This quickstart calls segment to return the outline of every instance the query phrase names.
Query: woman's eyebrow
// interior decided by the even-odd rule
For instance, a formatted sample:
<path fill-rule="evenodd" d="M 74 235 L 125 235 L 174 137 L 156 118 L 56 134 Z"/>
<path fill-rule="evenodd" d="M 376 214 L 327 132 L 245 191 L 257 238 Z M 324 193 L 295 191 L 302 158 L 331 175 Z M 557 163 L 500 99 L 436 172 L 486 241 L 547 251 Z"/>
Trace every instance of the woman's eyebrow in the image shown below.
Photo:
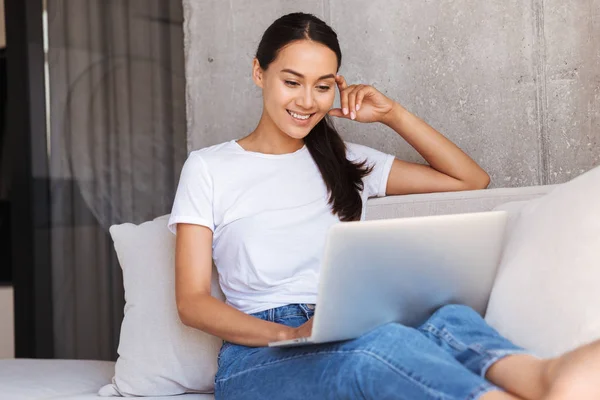
<path fill-rule="evenodd" d="M 297 76 L 301 78 L 305 78 L 305 76 L 300 73 L 297 72 L 290 69 L 284 69 L 279 72 L 286 72 Z M 335 78 L 335 75 L 333 74 L 329 74 L 320 77 L 316 80 L 322 80 L 331 78 Z"/>

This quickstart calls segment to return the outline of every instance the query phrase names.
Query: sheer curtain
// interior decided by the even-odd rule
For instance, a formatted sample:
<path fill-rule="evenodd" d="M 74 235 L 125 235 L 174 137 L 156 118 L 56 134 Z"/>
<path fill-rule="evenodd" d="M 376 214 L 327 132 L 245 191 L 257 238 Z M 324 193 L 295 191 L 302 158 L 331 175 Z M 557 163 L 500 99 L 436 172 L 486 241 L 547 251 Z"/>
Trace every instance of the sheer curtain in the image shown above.
<path fill-rule="evenodd" d="M 47 0 L 47 75 L 49 98 L 49 153 L 51 177 L 53 294 L 55 358 L 115 359 L 124 304 L 122 277 L 108 232 L 109 225 L 126 222 L 140 223 L 169 212 L 181 168 L 186 157 L 186 137 L 183 21 L 181 1 L 149 0 Z"/>

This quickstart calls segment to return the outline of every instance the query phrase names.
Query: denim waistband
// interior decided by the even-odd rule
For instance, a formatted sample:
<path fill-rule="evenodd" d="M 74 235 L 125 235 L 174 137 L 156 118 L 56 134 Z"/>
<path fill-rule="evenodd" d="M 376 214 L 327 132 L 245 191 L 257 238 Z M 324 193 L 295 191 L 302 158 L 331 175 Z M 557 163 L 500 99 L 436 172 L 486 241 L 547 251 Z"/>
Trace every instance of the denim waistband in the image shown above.
<path fill-rule="evenodd" d="M 278 319 L 281 319 L 290 316 L 299 315 L 303 315 L 307 317 L 312 316 L 316 307 L 315 304 L 303 303 L 296 304 L 290 304 L 274 308 L 269 309 L 255 313 L 249 315 L 254 316 L 263 320 L 270 321 L 272 322 Z"/>

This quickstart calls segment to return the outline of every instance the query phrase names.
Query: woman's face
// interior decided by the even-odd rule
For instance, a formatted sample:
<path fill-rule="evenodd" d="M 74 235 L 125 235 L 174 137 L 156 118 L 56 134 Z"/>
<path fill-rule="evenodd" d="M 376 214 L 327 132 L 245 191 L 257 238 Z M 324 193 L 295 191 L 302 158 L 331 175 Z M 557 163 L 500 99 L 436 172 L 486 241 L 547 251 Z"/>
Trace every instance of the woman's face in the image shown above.
<path fill-rule="evenodd" d="M 325 45 L 305 40 L 293 42 L 280 50 L 277 57 L 264 72 L 255 58 L 254 63 L 253 77 L 257 85 L 263 89 L 264 111 L 276 126 L 284 133 L 295 139 L 301 139 L 308 135 L 313 127 L 321 120 L 332 107 L 335 96 L 335 75 L 337 71 L 337 58 L 335 53 Z"/>

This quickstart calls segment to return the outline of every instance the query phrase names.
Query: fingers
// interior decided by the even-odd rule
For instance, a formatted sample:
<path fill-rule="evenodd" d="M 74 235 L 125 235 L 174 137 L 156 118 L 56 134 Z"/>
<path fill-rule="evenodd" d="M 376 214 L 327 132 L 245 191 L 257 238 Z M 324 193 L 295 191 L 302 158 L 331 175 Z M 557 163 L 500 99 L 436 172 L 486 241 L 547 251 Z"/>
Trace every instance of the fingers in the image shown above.
<path fill-rule="evenodd" d="M 311 336 L 312 334 L 313 323 L 314 317 L 311 317 L 306 323 L 308 331 L 308 336 Z"/>
<path fill-rule="evenodd" d="M 348 104 L 350 112 L 350 117 L 353 121 L 356 117 L 356 112 L 358 111 L 357 106 L 356 97 L 357 99 L 357 93 L 360 93 L 364 87 L 364 85 L 353 85 L 351 90 L 349 89 L 347 94 L 348 100 Z"/>
<path fill-rule="evenodd" d="M 364 98 L 367 92 L 367 90 L 361 90 L 357 92 L 356 97 L 356 111 L 359 111 L 362 104 Z M 364 87 L 363 89 L 365 89 Z"/>
<path fill-rule="evenodd" d="M 297 328 L 297 337 L 310 337 L 312 333 L 313 319 L 315 317 L 311 317 L 310 319 L 303 324 Z"/>
<path fill-rule="evenodd" d="M 345 116 L 343 113 L 341 108 L 334 108 L 336 109 L 331 109 L 328 113 L 328 115 L 336 117 L 344 118 Z"/>
<path fill-rule="evenodd" d="M 347 97 L 347 95 L 345 95 L 345 91 L 346 91 L 348 87 L 347 83 L 345 79 L 342 75 L 336 75 L 336 76 L 335 80 L 339 90 L 340 94 L 340 105 L 342 110 L 343 116 L 348 115 L 349 111 Z"/>
<path fill-rule="evenodd" d="M 335 80 L 337 84 L 340 91 L 341 91 L 347 88 L 348 86 L 346 81 L 344 77 L 343 76 L 338 74 L 337 76 L 336 74 Z"/>
<path fill-rule="evenodd" d="M 328 114 L 337 117 L 345 117 L 353 120 L 356 118 L 356 114 L 360 108 L 363 100 L 366 94 L 366 85 L 348 85 L 345 79 L 342 75 L 337 75 L 335 79 L 340 93 L 340 108 L 330 110 Z"/>

